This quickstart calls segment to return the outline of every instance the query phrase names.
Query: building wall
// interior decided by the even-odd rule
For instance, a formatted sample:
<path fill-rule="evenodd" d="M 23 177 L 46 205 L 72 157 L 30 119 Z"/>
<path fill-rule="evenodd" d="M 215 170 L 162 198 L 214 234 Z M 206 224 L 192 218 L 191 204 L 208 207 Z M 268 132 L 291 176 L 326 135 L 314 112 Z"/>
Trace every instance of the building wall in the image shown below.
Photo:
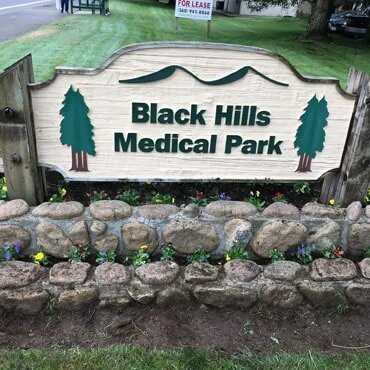
<path fill-rule="evenodd" d="M 243 15 L 252 15 L 273 16 L 290 16 L 294 17 L 298 14 L 297 13 L 298 6 L 293 6 L 286 8 L 285 8 L 281 6 L 271 6 L 258 12 L 250 10 L 248 6 L 247 7 L 247 3 L 242 1 L 240 9 L 240 14 Z"/>

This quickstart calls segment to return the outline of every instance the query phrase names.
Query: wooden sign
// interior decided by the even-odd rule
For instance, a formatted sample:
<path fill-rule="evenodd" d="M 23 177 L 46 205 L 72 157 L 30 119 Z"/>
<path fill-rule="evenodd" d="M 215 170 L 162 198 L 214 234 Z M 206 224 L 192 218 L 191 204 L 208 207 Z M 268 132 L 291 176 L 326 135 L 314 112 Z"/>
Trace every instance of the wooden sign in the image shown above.
<path fill-rule="evenodd" d="M 201 43 L 154 43 L 135 45 L 121 49 L 99 69 L 82 69 L 58 68 L 53 80 L 31 86 L 31 92 L 39 163 L 59 171 L 69 180 L 195 181 L 200 180 L 244 181 L 269 179 L 282 181 L 315 180 L 327 172 L 340 166 L 355 101 L 353 97 L 342 91 L 337 80 L 303 77 L 283 58 L 268 51 L 249 47 Z"/>

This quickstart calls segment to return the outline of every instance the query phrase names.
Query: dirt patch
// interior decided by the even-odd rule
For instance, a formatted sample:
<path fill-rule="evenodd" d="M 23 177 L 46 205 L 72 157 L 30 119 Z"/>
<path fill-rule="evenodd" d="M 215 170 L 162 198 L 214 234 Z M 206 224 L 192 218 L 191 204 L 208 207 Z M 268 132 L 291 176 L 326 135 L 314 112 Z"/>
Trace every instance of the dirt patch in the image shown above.
<path fill-rule="evenodd" d="M 332 353 L 344 352 L 356 348 L 370 345 L 370 317 L 366 309 L 354 308 L 348 310 L 348 306 L 340 306 L 332 310 L 315 310 L 305 307 L 285 311 L 254 307 L 250 309 L 219 309 L 202 306 L 173 307 L 164 309 L 154 306 L 132 306 L 119 313 L 113 311 L 92 309 L 82 312 L 68 313 L 46 312 L 33 317 L 25 317 L 10 313 L 3 312 L 1 316 L 0 329 L 0 349 L 63 346 L 67 347 L 78 346 L 88 347 L 122 344 L 154 348 L 172 348 L 182 346 L 194 346 L 213 349 L 230 354 L 244 350 L 259 353 L 282 351 L 304 352 L 309 349 Z"/>
<path fill-rule="evenodd" d="M 44 37 L 48 37 L 58 32 L 60 30 L 57 28 L 47 27 L 43 28 L 40 28 L 36 30 L 30 32 L 20 37 L 25 40 L 26 40 Z"/>

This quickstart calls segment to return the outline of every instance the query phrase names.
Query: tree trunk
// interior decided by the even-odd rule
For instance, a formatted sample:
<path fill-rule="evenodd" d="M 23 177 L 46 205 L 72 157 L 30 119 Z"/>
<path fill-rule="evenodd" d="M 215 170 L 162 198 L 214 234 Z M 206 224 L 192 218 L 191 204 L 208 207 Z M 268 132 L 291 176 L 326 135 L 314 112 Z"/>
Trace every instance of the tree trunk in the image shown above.
<path fill-rule="evenodd" d="M 87 172 L 88 170 L 87 154 L 85 152 L 81 151 L 82 152 L 76 153 L 77 157 L 77 165 L 75 170 L 81 172 Z"/>
<path fill-rule="evenodd" d="M 71 148 L 72 161 L 72 165 L 70 171 L 75 170 L 77 170 L 77 160 L 76 162 L 77 153 L 72 149 Z"/>
<path fill-rule="evenodd" d="M 82 153 L 83 152 L 78 152 L 77 155 L 77 167 L 76 171 L 83 171 Z"/>
<path fill-rule="evenodd" d="M 311 161 L 312 161 L 311 157 L 310 157 L 305 154 L 304 154 L 300 156 L 300 158 L 298 166 L 295 172 L 311 172 Z"/>
<path fill-rule="evenodd" d="M 309 38 L 319 39 L 326 38 L 327 36 L 328 25 L 328 21 L 333 4 L 333 0 L 315 0 L 312 4 L 312 8 L 309 27 Z"/>
<path fill-rule="evenodd" d="M 83 156 L 83 171 L 88 171 L 88 165 L 87 156 L 86 152 L 82 152 Z"/>

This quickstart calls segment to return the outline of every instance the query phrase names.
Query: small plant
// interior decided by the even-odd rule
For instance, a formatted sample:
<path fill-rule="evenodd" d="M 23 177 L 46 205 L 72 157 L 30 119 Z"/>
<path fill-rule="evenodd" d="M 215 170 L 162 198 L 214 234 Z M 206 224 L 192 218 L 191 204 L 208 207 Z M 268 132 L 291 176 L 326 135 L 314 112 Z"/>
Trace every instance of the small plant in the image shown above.
<path fill-rule="evenodd" d="M 192 263 L 201 262 L 208 263 L 210 256 L 210 254 L 205 251 L 203 247 L 199 246 L 192 254 L 187 256 L 187 258 L 188 262 Z"/>
<path fill-rule="evenodd" d="M 269 257 L 271 260 L 271 262 L 275 262 L 285 260 L 285 258 L 284 253 L 275 248 L 269 252 Z"/>
<path fill-rule="evenodd" d="M 310 194 L 311 190 L 310 186 L 308 182 L 304 182 L 302 183 L 297 183 L 293 185 L 293 190 L 298 194 Z"/>
<path fill-rule="evenodd" d="M 350 305 L 346 304 L 338 304 L 336 307 L 336 313 L 339 315 L 344 315 L 350 312 L 351 308 Z"/>
<path fill-rule="evenodd" d="M 0 262 L 8 261 L 18 259 L 20 255 L 21 247 L 19 242 L 17 242 L 13 245 L 5 244 L 4 245 L 0 247 Z"/>
<path fill-rule="evenodd" d="M 167 245 L 162 247 L 161 255 L 160 260 L 167 261 L 172 261 L 175 253 L 175 251 L 172 246 L 172 243 L 168 243 Z"/>
<path fill-rule="evenodd" d="M 128 189 L 115 197 L 116 200 L 120 200 L 125 202 L 132 206 L 135 206 L 139 204 L 140 194 L 135 190 Z"/>
<path fill-rule="evenodd" d="M 316 248 L 314 244 L 310 243 L 301 243 L 300 245 L 296 246 L 292 249 L 291 254 L 297 258 L 301 263 L 306 264 L 307 264 L 313 261 L 313 252 L 314 252 Z"/>
<path fill-rule="evenodd" d="M 251 259 L 250 253 L 249 252 L 245 250 L 245 245 L 237 241 L 236 241 L 229 250 L 224 256 L 226 261 L 227 262 L 234 259 Z"/>
<path fill-rule="evenodd" d="M 89 249 L 89 245 L 82 245 L 79 243 L 74 243 L 70 250 L 71 255 L 70 256 L 67 262 L 74 263 L 84 262 L 90 253 Z"/>
<path fill-rule="evenodd" d="M 6 184 L 6 178 L 4 177 L 2 178 L 0 178 L 0 200 L 6 200 L 8 196 L 8 188 Z"/>
<path fill-rule="evenodd" d="M 260 192 L 257 190 L 256 192 L 250 191 L 250 196 L 244 199 L 244 201 L 253 205 L 258 209 L 260 209 L 264 207 L 265 203 L 260 197 Z"/>
<path fill-rule="evenodd" d="M 344 251 L 341 246 L 329 245 L 331 246 L 327 246 L 322 253 L 325 258 L 330 259 L 340 258 L 343 257 L 344 253 Z"/>
<path fill-rule="evenodd" d="M 366 248 L 363 255 L 364 258 L 370 258 L 370 246 Z"/>
<path fill-rule="evenodd" d="M 219 200 L 231 200 L 231 197 L 229 196 L 224 192 L 220 192 L 219 195 Z"/>
<path fill-rule="evenodd" d="M 328 205 L 333 207 L 336 208 L 340 208 L 340 204 L 336 202 L 335 198 L 330 198 L 328 202 Z"/>
<path fill-rule="evenodd" d="M 147 245 L 142 245 L 139 250 L 134 252 L 131 256 L 126 258 L 126 262 L 127 262 L 132 265 L 137 266 L 141 266 L 149 262 L 150 262 L 150 255 L 145 251 L 149 248 L 148 247 Z"/>
<path fill-rule="evenodd" d="M 49 262 L 48 259 L 47 255 L 44 252 L 40 251 L 31 256 L 33 262 L 36 264 L 44 266 L 47 266 Z"/>
<path fill-rule="evenodd" d="M 99 252 L 96 258 L 96 263 L 100 265 L 101 264 L 108 262 L 115 262 L 116 256 L 115 252 L 113 251 L 108 251 L 106 252 Z"/>
<path fill-rule="evenodd" d="M 110 200 L 109 194 L 103 190 L 101 191 L 94 191 L 91 193 L 86 193 L 89 203 L 92 203 L 103 200 Z"/>
<path fill-rule="evenodd" d="M 287 203 L 285 204 L 289 203 L 288 199 L 286 197 L 283 193 L 279 192 L 276 192 L 274 196 L 273 198 L 272 196 L 272 201 L 274 202 Z"/>
<path fill-rule="evenodd" d="M 175 202 L 175 198 L 168 194 L 157 193 L 153 192 L 155 193 L 152 193 L 151 203 L 156 204 L 174 204 Z"/>
<path fill-rule="evenodd" d="M 364 198 L 364 202 L 367 206 L 368 205 L 370 204 L 370 188 L 368 188 L 366 196 Z"/>
<path fill-rule="evenodd" d="M 58 203 L 63 202 L 65 197 L 67 193 L 67 190 L 64 188 L 58 188 L 58 190 L 56 194 L 53 194 L 49 200 L 52 203 Z"/>
<path fill-rule="evenodd" d="M 191 197 L 189 198 L 191 202 L 195 204 L 199 207 L 203 207 L 207 206 L 209 202 L 208 198 L 204 195 L 204 193 L 200 191 L 196 191 L 196 193 L 195 197 Z"/>

